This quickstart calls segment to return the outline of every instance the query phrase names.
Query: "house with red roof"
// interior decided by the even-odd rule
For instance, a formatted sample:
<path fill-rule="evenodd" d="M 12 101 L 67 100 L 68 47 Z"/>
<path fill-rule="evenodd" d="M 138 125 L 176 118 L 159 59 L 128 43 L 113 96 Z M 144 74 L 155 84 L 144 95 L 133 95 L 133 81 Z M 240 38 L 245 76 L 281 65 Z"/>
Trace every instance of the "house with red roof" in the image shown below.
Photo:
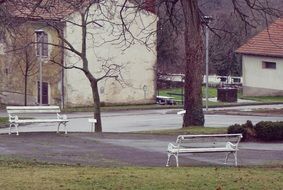
<path fill-rule="evenodd" d="M 252 38 L 246 43 L 236 50 L 236 53 L 242 54 L 242 63 L 243 85 L 243 94 L 246 96 L 283 96 L 283 18 L 277 20 L 271 24 L 264 30 Z"/>
<path fill-rule="evenodd" d="M 89 64 L 89 69 L 96 77 L 101 79 L 98 87 L 101 102 L 108 104 L 132 104 L 151 103 L 155 102 L 156 87 L 155 83 L 156 47 L 156 40 L 157 16 L 154 11 L 154 0 L 106 1 L 100 5 L 98 1 L 67 1 L 63 0 L 45 1 L 39 7 L 36 0 L 27 1 L 18 1 L 17 7 L 12 5 L 7 0 L 7 8 L 16 21 L 22 21 L 15 29 L 21 34 L 8 34 L 7 40 L 0 34 L 0 90 L 3 94 L 0 98 L 0 103 L 20 105 L 24 103 L 25 83 L 28 82 L 27 97 L 27 105 L 35 105 L 39 103 L 39 64 L 42 60 L 42 74 L 43 78 L 42 91 L 43 104 L 53 104 L 69 106 L 83 106 L 92 105 L 93 99 L 90 84 L 84 73 L 79 69 L 83 67 L 79 55 L 82 45 L 81 15 L 80 11 L 86 8 L 90 11 L 85 15 L 87 28 L 86 36 L 87 40 L 87 57 Z M 24 72 L 28 61 L 30 65 L 28 78 L 25 82 Z M 69 69 L 62 69 L 61 65 Z M 64 40 L 58 36 L 64 36 Z M 18 51 L 13 52 L 14 48 Z"/>

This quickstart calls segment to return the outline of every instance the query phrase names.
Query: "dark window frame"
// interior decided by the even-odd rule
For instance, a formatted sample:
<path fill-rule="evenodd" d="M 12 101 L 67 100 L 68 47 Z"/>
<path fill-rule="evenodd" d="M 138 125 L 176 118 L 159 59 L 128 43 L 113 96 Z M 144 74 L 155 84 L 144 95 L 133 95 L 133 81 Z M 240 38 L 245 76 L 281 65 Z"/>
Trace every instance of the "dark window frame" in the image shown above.
<path fill-rule="evenodd" d="M 277 63 L 276 62 L 268 61 L 263 61 L 262 64 L 262 68 L 265 69 L 272 69 L 276 70 L 276 67 Z"/>

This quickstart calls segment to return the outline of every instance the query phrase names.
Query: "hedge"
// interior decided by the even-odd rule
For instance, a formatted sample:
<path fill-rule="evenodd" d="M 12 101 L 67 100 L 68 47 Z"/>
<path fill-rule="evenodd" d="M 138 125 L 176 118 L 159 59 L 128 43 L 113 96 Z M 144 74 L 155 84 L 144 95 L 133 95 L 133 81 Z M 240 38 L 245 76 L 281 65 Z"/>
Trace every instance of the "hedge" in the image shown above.
<path fill-rule="evenodd" d="M 283 122 L 277 122 L 263 121 L 258 123 L 254 126 L 254 127 L 256 134 L 257 137 L 262 140 L 267 141 L 274 141 L 283 140 Z"/>
<path fill-rule="evenodd" d="M 255 125 L 252 124 L 251 121 L 247 121 L 246 123 L 241 125 L 237 124 L 232 125 L 228 127 L 227 133 L 229 134 L 236 133 L 242 133 L 243 137 L 243 141 L 256 139 L 264 141 L 278 141 L 283 140 L 283 122 L 279 122 L 263 121 L 260 122 Z"/>

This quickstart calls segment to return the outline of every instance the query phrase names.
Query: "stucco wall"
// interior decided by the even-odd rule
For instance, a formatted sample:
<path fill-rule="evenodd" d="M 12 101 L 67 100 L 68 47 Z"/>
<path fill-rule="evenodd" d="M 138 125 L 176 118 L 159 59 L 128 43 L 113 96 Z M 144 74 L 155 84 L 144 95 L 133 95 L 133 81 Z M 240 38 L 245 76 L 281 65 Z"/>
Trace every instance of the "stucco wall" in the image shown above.
<path fill-rule="evenodd" d="M 32 69 L 28 72 L 27 89 L 27 105 L 34 105 L 38 104 L 38 99 L 37 101 L 38 93 L 37 83 L 39 80 L 39 58 L 35 54 L 35 45 L 32 45 L 28 51 L 27 56 L 22 50 L 21 52 L 9 51 L 13 45 L 20 49 L 35 40 L 35 30 L 42 30 L 48 34 L 48 43 L 58 44 L 59 42 L 56 31 L 40 23 L 32 22 L 27 22 L 14 29 L 16 38 L 10 38 L 6 45 L 7 52 L 2 55 L 0 55 L 1 71 L 2 72 L 0 85 L 1 85 L 3 95 L 0 101 L 8 105 L 24 105 L 24 73 L 26 61 L 28 60 Z M 48 57 L 43 58 L 42 65 L 43 75 L 43 82 L 48 82 L 48 100 L 49 104 L 60 104 L 61 88 L 61 67 L 50 62 L 51 59 L 60 62 L 61 58 L 60 49 L 49 44 L 48 49 Z M 25 37 L 18 37 L 20 36 L 27 36 Z"/>
<path fill-rule="evenodd" d="M 260 57 L 254 56 L 243 55 L 243 61 L 242 59 L 243 67 L 243 94 L 246 96 L 260 96 L 279 95 L 283 95 L 283 59 L 281 58 Z M 269 69 L 263 68 L 262 63 L 263 61 L 274 62 L 276 62 L 276 69 Z"/>
<path fill-rule="evenodd" d="M 102 27 L 97 26 L 88 28 L 88 32 L 93 35 L 88 35 L 87 56 L 89 63 L 89 68 L 96 78 L 101 77 L 105 72 L 103 65 L 109 66 L 113 64 L 119 65 L 121 68 L 118 79 L 118 81 L 112 78 L 106 78 L 99 82 L 100 101 L 110 104 L 130 104 L 151 103 L 155 101 L 155 94 L 156 88 L 155 83 L 156 45 L 156 36 L 154 35 L 147 39 L 151 46 L 148 48 L 143 44 L 138 41 L 141 40 L 151 32 L 156 31 L 156 23 L 157 19 L 155 15 L 143 11 L 136 15 L 135 23 L 131 23 L 130 29 L 139 40 L 128 42 L 124 42 L 122 35 L 120 40 L 115 40 L 121 31 L 118 25 L 113 25 L 108 22 L 100 22 Z M 65 77 L 65 102 L 67 106 L 74 106 L 91 105 L 93 102 L 90 84 L 84 73 L 76 69 L 66 70 Z M 68 41 L 76 48 L 80 50 L 81 44 L 81 29 L 72 24 L 68 23 L 65 29 L 65 35 Z M 71 52 L 65 51 L 65 65 L 81 67 L 81 60 Z M 119 17 L 119 13 L 112 13 L 110 22 L 121 23 Z M 79 22 L 79 14 L 74 14 L 69 18 L 74 22 Z M 141 32 L 142 24 L 147 27 L 146 31 Z M 126 39 L 131 40 L 131 36 L 126 34 Z M 112 11 L 116 12 L 115 7 L 112 7 Z M 95 11 L 95 7 L 92 7 L 93 14 Z M 96 19 L 100 15 L 95 15 Z M 143 23 L 139 23 L 141 19 Z"/>

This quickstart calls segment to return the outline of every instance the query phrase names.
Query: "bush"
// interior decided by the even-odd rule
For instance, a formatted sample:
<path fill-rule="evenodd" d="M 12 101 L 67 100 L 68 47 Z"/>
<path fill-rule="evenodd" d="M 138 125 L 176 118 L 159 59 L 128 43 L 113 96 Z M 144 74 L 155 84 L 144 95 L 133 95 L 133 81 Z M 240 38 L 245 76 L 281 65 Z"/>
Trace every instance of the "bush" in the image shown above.
<path fill-rule="evenodd" d="M 256 133 L 257 138 L 261 139 L 259 140 L 270 141 L 283 140 L 283 122 L 273 122 L 267 121 L 269 122 L 262 122 L 264 121 L 257 123 L 254 128 Z"/>
<path fill-rule="evenodd" d="M 253 139 L 254 139 L 255 136 L 254 127 L 251 121 L 248 120 L 245 124 L 239 125 L 241 124 L 235 124 L 228 127 L 227 133 L 230 134 L 241 133 L 243 136 L 242 141 Z"/>
<path fill-rule="evenodd" d="M 246 131 L 243 126 L 243 125 L 238 124 L 234 124 L 234 125 L 229 126 L 227 132 L 228 134 L 232 134 L 241 133 L 243 136 L 243 140 L 244 140 L 246 135 Z"/>

